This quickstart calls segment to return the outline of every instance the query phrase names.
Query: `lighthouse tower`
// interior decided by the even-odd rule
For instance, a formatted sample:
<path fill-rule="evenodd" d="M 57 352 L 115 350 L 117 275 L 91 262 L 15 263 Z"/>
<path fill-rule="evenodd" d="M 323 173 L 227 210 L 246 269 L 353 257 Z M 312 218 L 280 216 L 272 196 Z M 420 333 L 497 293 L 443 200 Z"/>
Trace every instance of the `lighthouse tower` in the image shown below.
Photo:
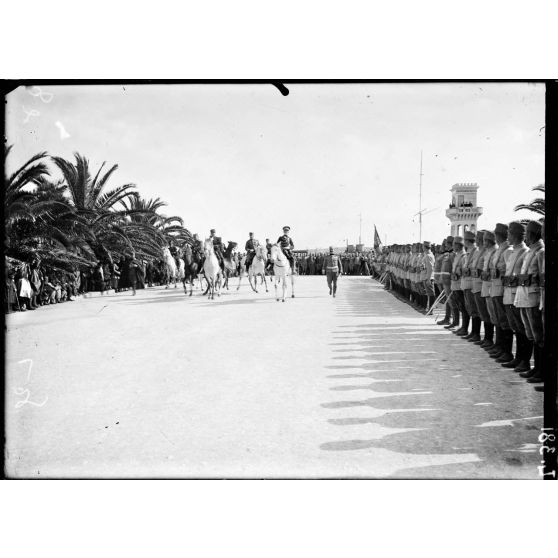
<path fill-rule="evenodd" d="M 476 183 L 458 183 L 453 185 L 451 189 L 452 195 L 452 201 L 446 211 L 446 215 L 451 223 L 451 236 L 463 236 L 465 231 L 477 232 L 477 220 L 482 214 L 483 208 L 477 206 L 477 191 L 479 187 Z"/>

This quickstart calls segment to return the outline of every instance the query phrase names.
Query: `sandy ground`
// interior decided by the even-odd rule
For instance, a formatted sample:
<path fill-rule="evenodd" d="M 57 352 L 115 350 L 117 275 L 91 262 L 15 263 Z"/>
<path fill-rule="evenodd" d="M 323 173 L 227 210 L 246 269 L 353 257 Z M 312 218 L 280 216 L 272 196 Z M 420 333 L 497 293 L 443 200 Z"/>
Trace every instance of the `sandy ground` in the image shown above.
<path fill-rule="evenodd" d="M 296 298 L 277 303 L 272 293 L 252 293 L 247 284 L 210 302 L 196 291 L 191 299 L 178 290 L 158 288 L 80 300 L 7 317 L 6 416 L 7 423 L 6 474 L 18 477 L 274 477 L 531 478 L 538 478 L 538 437 L 542 423 L 542 396 L 513 372 L 496 365 L 483 350 L 452 335 L 390 294 L 368 277 L 342 277 L 337 298 L 329 297 L 324 277 L 298 277 L 295 286 Z"/>

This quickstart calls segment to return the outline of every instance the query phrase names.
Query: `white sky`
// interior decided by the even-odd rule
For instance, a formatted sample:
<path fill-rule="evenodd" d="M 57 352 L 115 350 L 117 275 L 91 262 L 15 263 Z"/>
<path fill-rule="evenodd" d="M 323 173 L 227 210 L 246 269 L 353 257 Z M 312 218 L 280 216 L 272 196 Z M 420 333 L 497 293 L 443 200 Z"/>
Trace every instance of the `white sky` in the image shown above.
<path fill-rule="evenodd" d="M 42 91 L 53 96 L 32 96 L 38 89 L 20 88 L 7 96 L 7 142 L 14 145 L 7 164 L 10 171 L 41 150 L 71 159 L 75 150 L 89 158 L 94 173 L 103 161 L 120 166 L 109 182 L 109 187 L 134 182 L 144 198 L 159 197 L 168 202 L 166 215 L 181 215 L 190 230 L 206 237 L 213 227 L 222 238 L 243 244 L 251 230 L 262 242 L 267 236 L 275 241 L 286 223 L 298 249 L 358 242 L 360 212 L 362 216 L 362 241 L 369 246 L 373 243 L 373 224 L 388 244 L 418 241 L 418 231 L 419 187 L 420 153 L 423 149 L 423 209 L 435 210 L 423 216 L 423 238 L 436 242 L 450 233 L 445 211 L 451 200 L 450 186 L 458 182 L 478 182 L 478 204 L 485 209 L 478 228 L 494 228 L 495 223 L 533 216 L 527 212 L 513 213 L 513 207 L 536 197 L 531 188 L 544 180 L 544 84 L 465 83 L 453 84 L 287 84 L 291 94 L 285 97 L 272 85 L 41 86 Z M 70 137 L 64 137 L 58 122 Z"/>

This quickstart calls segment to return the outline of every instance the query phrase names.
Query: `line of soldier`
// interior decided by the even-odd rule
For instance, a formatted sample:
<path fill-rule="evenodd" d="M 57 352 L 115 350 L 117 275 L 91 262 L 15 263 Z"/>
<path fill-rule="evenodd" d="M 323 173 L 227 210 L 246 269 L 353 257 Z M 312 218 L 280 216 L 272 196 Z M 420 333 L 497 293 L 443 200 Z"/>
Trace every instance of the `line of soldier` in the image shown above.
<path fill-rule="evenodd" d="M 487 351 L 489 356 L 506 368 L 512 369 L 529 383 L 540 384 L 544 382 L 543 356 L 545 335 L 544 313 L 545 269 L 544 222 L 531 221 L 526 225 L 517 221 L 506 224 L 498 223 L 493 231 L 481 230 L 476 232 L 466 231 L 463 236 L 447 237 L 442 244 L 434 247 L 429 242 L 411 245 L 394 245 L 383 250 L 374 267 L 374 274 L 383 278 L 387 288 L 391 288 L 420 309 L 429 309 L 435 297 L 444 292 L 446 297 L 446 315 L 438 324 Z M 537 385 L 535 389 L 543 392 L 543 385 Z"/>

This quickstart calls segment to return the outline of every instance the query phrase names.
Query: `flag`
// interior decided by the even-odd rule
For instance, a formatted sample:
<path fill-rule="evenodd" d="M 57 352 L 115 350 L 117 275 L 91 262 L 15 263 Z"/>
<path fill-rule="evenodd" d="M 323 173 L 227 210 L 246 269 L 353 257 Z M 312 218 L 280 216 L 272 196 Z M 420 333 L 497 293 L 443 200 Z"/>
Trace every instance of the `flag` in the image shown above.
<path fill-rule="evenodd" d="M 381 249 L 382 244 L 380 238 L 380 237 L 377 231 L 376 226 L 374 226 L 374 248 L 377 252 L 378 251 Z"/>

